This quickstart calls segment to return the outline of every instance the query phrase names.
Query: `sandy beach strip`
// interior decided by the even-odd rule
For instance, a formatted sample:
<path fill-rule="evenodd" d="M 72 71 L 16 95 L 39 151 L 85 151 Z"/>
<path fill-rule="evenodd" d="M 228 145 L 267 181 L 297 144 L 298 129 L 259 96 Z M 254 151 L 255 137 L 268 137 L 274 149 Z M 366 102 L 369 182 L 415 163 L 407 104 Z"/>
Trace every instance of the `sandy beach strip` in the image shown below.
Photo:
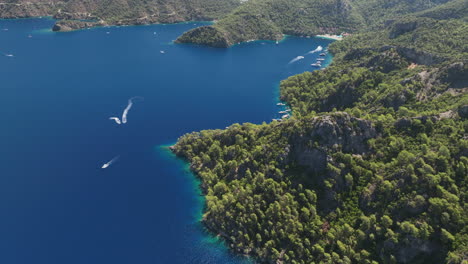
<path fill-rule="evenodd" d="M 328 39 L 338 40 L 342 40 L 343 38 L 343 36 L 335 35 L 325 34 L 323 35 L 316 35 L 316 37 Z"/>

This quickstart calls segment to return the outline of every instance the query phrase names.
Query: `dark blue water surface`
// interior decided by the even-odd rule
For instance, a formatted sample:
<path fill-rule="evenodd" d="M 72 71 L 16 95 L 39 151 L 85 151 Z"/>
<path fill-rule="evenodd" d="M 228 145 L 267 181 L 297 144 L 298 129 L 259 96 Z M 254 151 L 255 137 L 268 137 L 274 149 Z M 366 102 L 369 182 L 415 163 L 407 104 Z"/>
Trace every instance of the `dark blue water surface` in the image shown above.
<path fill-rule="evenodd" d="M 249 260 L 231 255 L 224 245 L 205 232 L 199 221 L 203 210 L 203 201 L 194 176 L 187 171 L 185 163 L 174 158 L 161 146 L 173 143 L 184 133 L 204 129 L 223 128 L 233 123 L 253 122 L 259 123 L 279 117 L 277 102 L 279 80 L 310 69 L 318 54 L 308 55 L 302 60 L 288 64 L 295 57 L 332 42 L 324 39 L 289 38 L 277 45 L 273 42 L 259 41 L 224 49 L 172 44 L 173 40 L 183 32 L 202 23 L 102 28 L 66 33 L 54 33 L 46 30 L 55 22 L 49 19 L 25 19 L 21 20 L 0 20 L 0 185 L 0 264 L 78 264 L 215 263 L 245 263 Z M 136 101 L 129 112 L 127 125 L 119 125 L 107 118 L 120 115 L 132 96 L 143 96 L 145 101 Z M 101 169 L 102 165 L 120 154 L 120 159 L 106 169 Z"/>

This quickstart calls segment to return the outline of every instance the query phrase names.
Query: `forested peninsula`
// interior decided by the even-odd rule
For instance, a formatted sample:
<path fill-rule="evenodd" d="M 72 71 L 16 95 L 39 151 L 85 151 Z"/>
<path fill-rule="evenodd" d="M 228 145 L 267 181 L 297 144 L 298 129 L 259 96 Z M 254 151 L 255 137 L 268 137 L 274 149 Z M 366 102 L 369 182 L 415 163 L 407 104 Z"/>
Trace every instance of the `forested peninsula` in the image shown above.
<path fill-rule="evenodd" d="M 201 180 L 206 200 L 206 209 L 202 220 L 209 230 L 223 238 L 234 252 L 250 256 L 261 263 L 468 263 L 468 214 L 466 202 L 468 198 L 468 31 L 466 1 L 451 2 L 390 21 L 332 44 L 329 49 L 335 56 L 332 64 L 326 69 L 293 76 L 281 82 L 280 97 L 294 112 L 290 119 L 260 124 L 235 124 L 223 130 L 207 130 L 182 136 L 171 150 L 191 163 L 190 167 Z"/>

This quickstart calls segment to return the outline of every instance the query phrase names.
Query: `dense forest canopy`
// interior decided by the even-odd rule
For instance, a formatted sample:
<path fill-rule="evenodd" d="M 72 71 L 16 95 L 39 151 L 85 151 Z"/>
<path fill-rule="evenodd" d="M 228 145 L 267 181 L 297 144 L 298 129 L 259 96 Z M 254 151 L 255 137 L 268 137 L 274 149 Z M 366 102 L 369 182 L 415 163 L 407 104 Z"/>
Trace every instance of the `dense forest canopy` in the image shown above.
<path fill-rule="evenodd" d="M 283 34 L 305 36 L 321 34 L 334 34 L 364 32 L 381 29 L 387 24 L 407 16 L 411 18 L 420 17 L 428 17 L 438 19 L 445 19 L 462 18 L 466 22 L 468 11 L 468 1 L 462 0 L 393 0 L 389 1 L 379 0 L 249 0 L 222 18 L 214 26 L 195 29 L 184 34 L 177 41 L 186 42 L 220 47 L 220 43 L 225 43 L 224 48 L 242 41 L 261 39 L 278 40 L 283 38 Z"/>

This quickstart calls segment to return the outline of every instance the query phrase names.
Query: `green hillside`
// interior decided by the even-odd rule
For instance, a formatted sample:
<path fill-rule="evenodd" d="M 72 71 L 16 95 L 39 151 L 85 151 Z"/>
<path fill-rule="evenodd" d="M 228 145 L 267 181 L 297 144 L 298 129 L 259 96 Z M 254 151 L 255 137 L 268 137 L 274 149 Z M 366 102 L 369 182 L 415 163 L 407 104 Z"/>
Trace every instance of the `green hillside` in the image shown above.
<path fill-rule="evenodd" d="M 359 34 L 331 45 L 330 50 L 336 55 L 333 64 L 325 70 L 310 72 L 291 77 L 281 83 L 281 97 L 293 110 L 293 118 L 267 124 L 235 124 L 224 130 L 211 130 L 192 133 L 180 138 L 172 151 L 191 162 L 191 169 L 200 177 L 208 201 L 203 221 L 212 232 L 221 235 L 235 252 L 254 256 L 261 263 L 466 263 L 468 259 L 468 213 L 466 204 L 468 197 L 468 88 L 467 23 L 462 21 L 438 21 L 426 18 L 406 18 L 387 26 L 384 30 Z"/>
<path fill-rule="evenodd" d="M 211 39 L 218 39 L 217 44 L 226 43 L 225 47 L 241 42 L 249 40 L 263 39 L 276 40 L 282 39 L 283 34 L 298 35 L 337 34 L 344 32 L 354 33 L 380 29 L 392 21 L 410 15 L 411 17 L 420 16 L 438 19 L 453 18 L 465 18 L 468 12 L 467 1 L 457 0 L 393 0 L 389 1 L 377 0 L 303 0 L 296 1 L 287 0 L 250 0 L 224 17 L 209 29 L 207 28 L 195 29 L 179 37 L 178 42 L 185 43 L 194 43 L 214 46 Z M 223 41 L 219 41 L 220 36 L 224 37 Z"/>
<path fill-rule="evenodd" d="M 321 33 L 333 33 L 345 31 L 355 31 L 363 26 L 363 19 L 356 11 L 348 0 L 319 0 L 315 1 L 305 0 L 250 0 L 217 22 L 213 27 L 216 31 L 210 30 L 211 34 L 221 35 L 225 37 L 225 42 L 229 45 L 248 40 L 262 39 L 279 40 L 283 38 L 283 34 L 300 35 L 313 35 Z M 178 42 L 191 42 L 210 45 L 210 38 L 197 38 L 192 31 L 178 38 Z M 200 29 L 193 31 L 201 33 Z"/>

